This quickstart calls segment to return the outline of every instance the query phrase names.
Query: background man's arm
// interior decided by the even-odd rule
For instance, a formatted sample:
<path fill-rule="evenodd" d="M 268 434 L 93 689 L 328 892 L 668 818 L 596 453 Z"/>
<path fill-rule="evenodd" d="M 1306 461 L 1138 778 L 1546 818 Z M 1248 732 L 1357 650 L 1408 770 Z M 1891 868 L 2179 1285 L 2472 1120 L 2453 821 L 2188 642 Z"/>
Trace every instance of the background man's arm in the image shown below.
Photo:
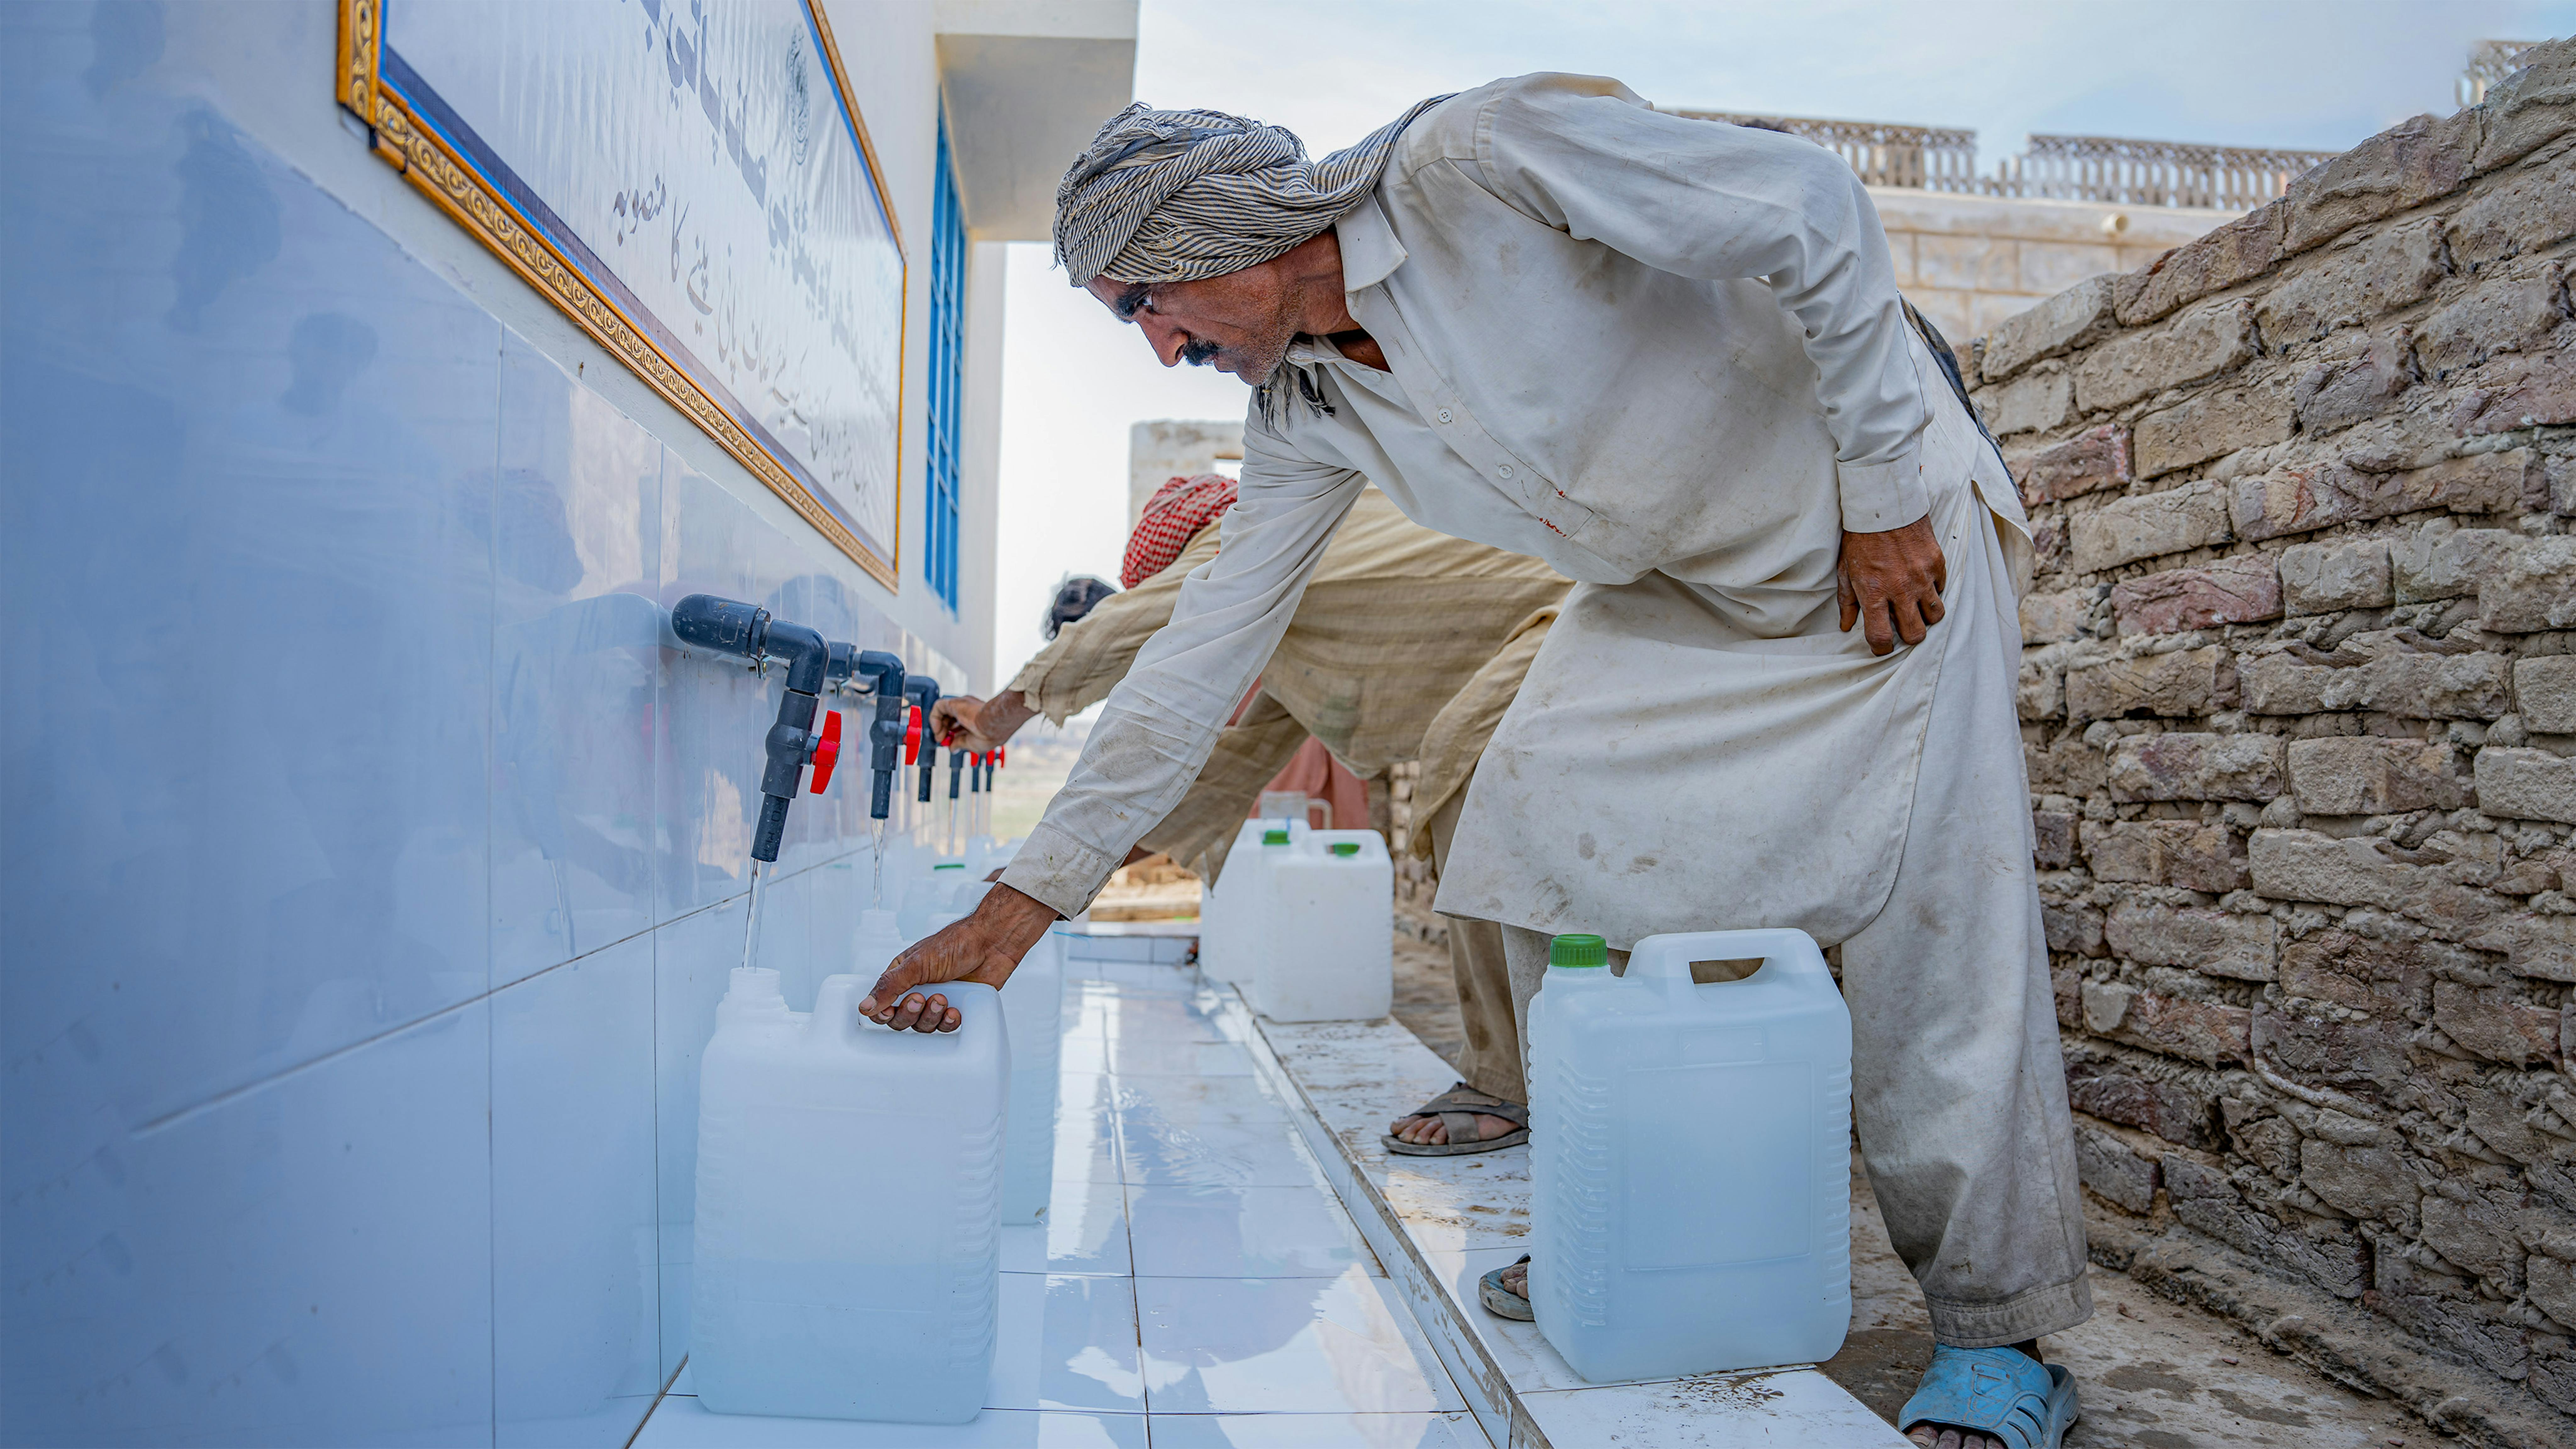
<path fill-rule="evenodd" d="M 973 751 L 1002 745 L 1027 721 L 1042 714 L 1056 725 L 1107 697 L 1128 671 L 1145 643 L 1170 620 L 1185 575 L 1217 555 L 1220 529 L 1211 524 L 1192 539 L 1174 562 L 1136 587 L 1104 598 L 1088 615 L 1065 626 L 1058 637 L 1031 658 L 1005 688 L 987 701 L 947 696 L 938 705 L 942 729 L 958 725 L 972 733 L 962 744 Z"/>
<path fill-rule="evenodd" d="M 1194 536 L 1173 563 L 1131 588 L 1102 600 L 1086 617 L 1065 626 L 1059 636 L 1025 664 L 1007 688 L 1021 694 L 1029 708 L 1058 724 L 1108 697 L 1153 635 L 1170 622 L 1187 576 L 1217 556 L 1221 530 L 1213 524 Z"/>
<path fill-rule="evenodd" d="M 1217 557 L 1185 577 L 1170 622 L 1145 645 L 1113 692 L 1076 769 L 1001 879 L 1001 884 L 1070 916 L 1083 908 L 1144 833 L 1172 810 L 1195 781 L 1221 730 L 1287 630 L 1309 578 L 1365 481 L 1355 470 L 1303 458 L 1257 416 L 1247 417 L 1245 465 L 1237 503 L 1223 518 L 1223 546 Z"/>
<path fill-rule="evenodd" d="M 1162 853 L 1213 882 L 1241 824 L 1257 804 L 1261 790 L 1287 766 L 1309 733 L 1267 692 L 1256 694 L 1237 721 L 1223 731 L 1197 779 L 1180 803 L 1141 838 L 1140 849 Z"/>

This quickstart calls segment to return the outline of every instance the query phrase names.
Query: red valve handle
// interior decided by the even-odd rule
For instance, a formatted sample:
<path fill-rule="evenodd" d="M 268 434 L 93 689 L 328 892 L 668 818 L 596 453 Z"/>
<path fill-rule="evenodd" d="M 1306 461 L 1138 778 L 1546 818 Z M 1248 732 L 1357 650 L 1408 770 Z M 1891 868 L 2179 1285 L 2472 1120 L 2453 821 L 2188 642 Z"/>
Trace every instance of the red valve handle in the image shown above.
<path fill-rule="evenodd" d="M 839 711 L 826 711 L 822 729 L 813 748 L 811 759 L 813 767 L 810 784 L 810 792 L 818 795 L 824 792 L 834 772 L 841 749 L 842 721 Z"/>
<path fill-rule="evenodd" d="M 918 706 L 912 706 L 909 713 L 906 740 L 906 751 L 904 761 L 907 766 L 918 763 L 924 738 L 925 722 L 923 714 Z"/>

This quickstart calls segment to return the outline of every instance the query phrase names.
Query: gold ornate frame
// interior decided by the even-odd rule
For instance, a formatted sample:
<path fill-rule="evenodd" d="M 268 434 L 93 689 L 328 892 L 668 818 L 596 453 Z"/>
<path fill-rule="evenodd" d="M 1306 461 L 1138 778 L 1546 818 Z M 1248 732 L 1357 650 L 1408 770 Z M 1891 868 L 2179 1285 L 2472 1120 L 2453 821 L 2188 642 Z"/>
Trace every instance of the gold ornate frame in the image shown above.
<path fill-rule="evenodd" d="M 337 100 L 369 126 L 372 151 L 418 187 L 436 204 L 711 437 L 832 543 L 887 589 L 899 590 L 907 367 L 898 366 L 894 534 L 882 558 L 817 499 L 684 370 L 540 235 L 431 128 L 422 124 L 379 77 L 383 0 L 341 0 L 339 10 Z M 867 127 L 853 96 L 821 0 L 803 0 L 857 139 L 901 259 L 902 299 L 898 359 L 908 357 L 910 274 L 898 217 Z"/>

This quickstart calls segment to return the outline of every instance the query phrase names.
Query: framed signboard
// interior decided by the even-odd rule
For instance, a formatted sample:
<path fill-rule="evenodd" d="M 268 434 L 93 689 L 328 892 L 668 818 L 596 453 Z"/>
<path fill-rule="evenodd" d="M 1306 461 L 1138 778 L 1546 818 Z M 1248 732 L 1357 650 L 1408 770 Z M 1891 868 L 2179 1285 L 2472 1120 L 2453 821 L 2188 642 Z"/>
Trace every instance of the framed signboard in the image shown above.
<path fill-rule="evenodd" d="M 341 0 L 338 99 L 370 126 L 374 148 L 884 585 L 896 587 L 905 262 L 899 230 L 868 135 L 851 98 L 820 0 L 545 0 Z"/>

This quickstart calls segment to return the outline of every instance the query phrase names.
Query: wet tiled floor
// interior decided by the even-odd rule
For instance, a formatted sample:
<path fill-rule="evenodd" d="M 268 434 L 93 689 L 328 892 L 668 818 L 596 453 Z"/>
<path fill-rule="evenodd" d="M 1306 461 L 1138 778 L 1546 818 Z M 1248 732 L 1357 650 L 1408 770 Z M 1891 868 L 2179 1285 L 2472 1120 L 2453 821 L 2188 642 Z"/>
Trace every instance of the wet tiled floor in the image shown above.
<path fill-rule="evenodd" d="M 925 1426 L 714 1415 L 697 1405 L 685 1369 L 634 1440 L 635 1449 L 1010 1446 L 1014 1449 L 1278 1449 L 1354 1445 L 1378 1449 L 1485 1449 L 1489 1441 L 1302 1139 L 1273 1075 L 1259 1073 L 1242 1009 L 1182 963 L 1186 939 L 1110 935 L 1083 941 L 1067 972 L 1055 1189 L 1046 1224 L 1004 1229 L 999 1343 L 985 1413 L 966 1426 Z"/>

